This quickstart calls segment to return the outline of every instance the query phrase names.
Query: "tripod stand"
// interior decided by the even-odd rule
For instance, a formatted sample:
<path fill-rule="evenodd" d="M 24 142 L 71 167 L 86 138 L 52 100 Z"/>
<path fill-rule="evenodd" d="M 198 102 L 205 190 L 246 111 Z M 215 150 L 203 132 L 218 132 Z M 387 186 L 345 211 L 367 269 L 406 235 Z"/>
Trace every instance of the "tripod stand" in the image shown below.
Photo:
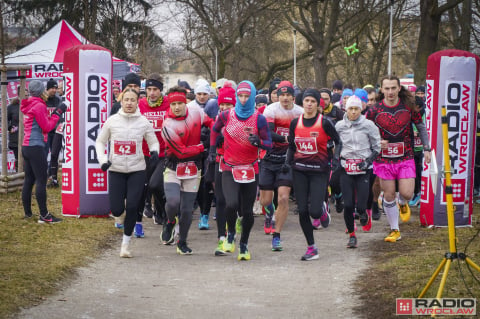
<path fill-rule="evenodd" d="M 443 144 L 445 168 L 445 191 L 447 203 L 448 232 L 449 236 L 449 251 L 445 255 L 443 259 L 418 297 L 422 298 L 426 293 L 442 269 L 445 267 L 437 293 L 436 298 L 441 298 L 451 264 L 453 260 L 457 259 L 464 260 L 469 265 L 480 272 L 480 267 L 463 253 L 457 253 L 455 242 L 455 227 L 453 201 L 453 189 L 451 185 L 451 174 L 448 137 L 448 125 L 446 113 L 446 106 L 442 106 L 442 122 Z"/>

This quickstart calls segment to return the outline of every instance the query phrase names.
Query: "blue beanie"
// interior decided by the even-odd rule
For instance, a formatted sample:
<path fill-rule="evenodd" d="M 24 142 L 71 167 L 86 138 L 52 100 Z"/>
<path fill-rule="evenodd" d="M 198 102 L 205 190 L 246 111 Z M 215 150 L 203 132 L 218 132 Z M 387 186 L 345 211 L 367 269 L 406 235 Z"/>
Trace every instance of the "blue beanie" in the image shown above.
<path fill-rule="evenodd" d="M 342 99 L 346 96 L 350 96 L 354 95 L 352 90 L 350 89 L 344 89 L 342 94 L 341 99 L 344 100 Z"/>
<path fill-rule="evenodd" d="M 355 89 L 354 95 L 360 98 L 361 101 L 365 103 L 368 103 L 368 94 L 366 90 L 360 88 L 356 88 L 358 89 Z"/>

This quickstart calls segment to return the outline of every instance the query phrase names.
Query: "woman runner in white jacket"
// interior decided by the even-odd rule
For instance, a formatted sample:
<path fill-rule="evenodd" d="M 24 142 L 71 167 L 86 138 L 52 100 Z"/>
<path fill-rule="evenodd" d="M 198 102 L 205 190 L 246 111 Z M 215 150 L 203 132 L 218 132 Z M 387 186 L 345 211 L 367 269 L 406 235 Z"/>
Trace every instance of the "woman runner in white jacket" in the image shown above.
<path fill-rule="evenodd" d="M 97 157 L 103 171 L 109 170 L 108 176 L 109 180 L 109 192 L 110 208 L 113 216 L 118 217 L 126 210 L 126 214 L 124 226 L 124 233 L 119 257 L 132 257 L 129 247 L 130 239 L 135 225 L 138 208 L 146 176 L 145 170 L 146 166 L 142 149 L 142 142 L 144 137 L 151 152 L 150 164 L 154 167 L 157 163 L 152 163 L 152 159 L 158 159 L 159 143 L 152 125 L 140 112 L 138 108 L 138 94 L 135 90 L 126 88 L 122 94 L 120 111 L 107 119 L 96 141 L 96 147 Z M 106 146 L 109 142 L 109 154 L 106 153 Z"/>

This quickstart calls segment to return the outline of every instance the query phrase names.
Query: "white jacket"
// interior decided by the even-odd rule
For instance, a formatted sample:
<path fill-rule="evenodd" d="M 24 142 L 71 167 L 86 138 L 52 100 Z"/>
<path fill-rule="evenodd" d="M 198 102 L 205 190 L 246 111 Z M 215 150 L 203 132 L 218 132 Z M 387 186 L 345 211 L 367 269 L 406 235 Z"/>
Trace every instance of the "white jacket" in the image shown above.
<path fill-rule="evenodd" d="M 142 115 L 137 106 L 136 113 L 125 113 L 121 108 L 117 113 L 106 120 L 100 133 L 96 140 L 96 151 L 98 160 L 100 165 L 107 163 L 109 159 L 112 164 L 109 169 L 116 172 L 127 173 L 143 170 L 145 170 L 146 166 L 142 149 L 142 142 L 144 137 L 149 147 L 149 150 L 159 152 L 159 143 L 154 131 L 152 124 Z M 109 142 L 109 153 L 107 159 L 106 146 Z"/>

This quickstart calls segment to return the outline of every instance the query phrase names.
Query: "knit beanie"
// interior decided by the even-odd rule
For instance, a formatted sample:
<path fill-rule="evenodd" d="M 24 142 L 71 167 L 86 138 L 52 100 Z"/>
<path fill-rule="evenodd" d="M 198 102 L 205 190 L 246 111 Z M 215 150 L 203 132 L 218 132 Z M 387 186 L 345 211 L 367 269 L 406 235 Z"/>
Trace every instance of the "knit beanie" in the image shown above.
<path fill-rule="evenodd" d="M 48 80 L 46 88 L 48 90 L 52 88 L 58 88 L 58 84 L 57 81 L 51 78 L 51 79 Z"/>
<path fill-rule="evenodd" d="M 140 87 L 141 85 L 141 80 L 139 76 L 135 73 L 129 73 L 125 76 L 125 80 L 123 82 L 123 90 L 128 86 L 126 85 L 132 84 L 136 85 Z"/>
<path fill-rule="evenodd" d="M 234 105 L 236 104 L 235 91 L 232 87 L 224 87 L 219 90 L 218 99 L 218 105 L 222 104 L 223 103 L 228 103 Z"/>
<path fill-rule="evenodd" d="M 260 94 L 255 97 L 255 104 L 259 104 L 261 103 L 268 104 L 268 100 L 267 96 L 263 94 Z"/>
<path fill-rule="evenodd" d="M 418 86 L 415 92 L 420 92 L 418 91 L 425 93 L 425 86 Z"/>
<path fill-rule="evenodd" d="M 312 97 L 316 100 L 319 105 L 321 103 L 319 102 L 324 100 L 322 99 L 321 98 L 320 92 L 317 89 L 313 88 L 308 88 L 304 91 L 303 95 L 303 99 L 305 99 L 307 97 Z"/>
<path fill-rule="evenodd" d="M 196 93 L 205 93 L 210 94 L 210 84 L 204 79 L 200 79 L 196 81 L 196 83 L 194 91 Z"/>
<path fill-rule="evenodd" d="M 332 84 L 332 89 L 343 90 L 343 82 L 340 80 L 335 80 Z"/>
<path fill-rule="evenodd" d="M 353 95 L 349 97 L 346 103 L 346 110 L 347 110 L 351 107 L 359 107 L 361 110 L 362 106 L 362 102 L 359 97 Z"/>
<path fill-rule="evenodd" d="M 294 88 L 292 84 L 288 81 L 281 81 L 278 85 L 277 95 L 279 96 L 284 93 L 287 93 L 293 96 L 295 96 L 294 92 Z"/>
<path fill-rule="evenodd" d="M 352 96 L 354 95 L 352 90 L 350 89 L 347 89 L 343 90 L 343 92 L 341 96 L 342 101 L 344 97 L 347 96 Z"/>
<path fill-rule="evenodd" d="M 279 78 L 274 78 L 270 83 L 269 89 L 268 91 L 269 101 L 271 101 L 271 95 L 273 91 L 277 90 L 278 86 L 281 81 Z"/>
<path fill-rule="evenodd" d="M 45 86 L 44 85 L 41 81 L 37 80 L 34 80 L 29 83 L 29 87 L 28 88 L 30 96 L 36 97 L 40 97 L 45 90 Z"/>
<path fill-rule="evenodd" d="M 362 102 L 367 103 L 368 103 L 368 94 L 366 90 L 360 88 L 356 88 L 358 89 L 355 89 L 354 95 L 358 97 Z"/>

